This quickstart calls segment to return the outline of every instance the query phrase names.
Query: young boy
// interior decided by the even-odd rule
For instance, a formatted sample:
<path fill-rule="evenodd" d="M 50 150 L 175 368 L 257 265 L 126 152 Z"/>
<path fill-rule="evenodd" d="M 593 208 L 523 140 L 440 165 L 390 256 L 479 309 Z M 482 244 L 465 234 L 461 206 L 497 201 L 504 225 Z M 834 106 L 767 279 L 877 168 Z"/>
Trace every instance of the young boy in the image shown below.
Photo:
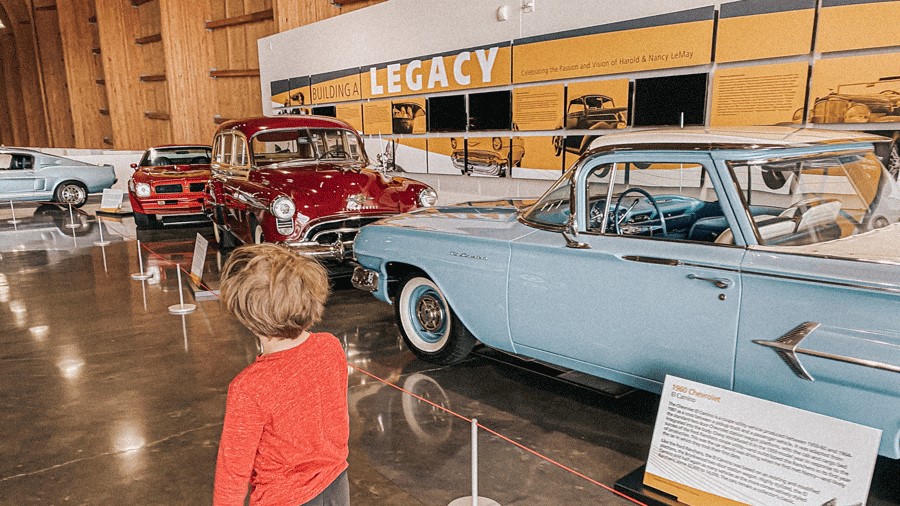
<path fill-rule="evenodd" d="M 243 505 L 250 483 L 250 505 L 349 505 L 349 486 L 346 474 L 348 450 L 349 424 L 347 396 L 348 374 L 346 356 L 337 338 L 327 333 L 311 333 L 307 330 L 320 320 L 329 291 L 327 272 L 314 260 L 302 257 L 274 244 L 261 244 L 235 249 L 224 268 L 220 289 L 224 305 L 261 341 L 262 353 L 230 383 L 216 468 L 213 505 Z"/>

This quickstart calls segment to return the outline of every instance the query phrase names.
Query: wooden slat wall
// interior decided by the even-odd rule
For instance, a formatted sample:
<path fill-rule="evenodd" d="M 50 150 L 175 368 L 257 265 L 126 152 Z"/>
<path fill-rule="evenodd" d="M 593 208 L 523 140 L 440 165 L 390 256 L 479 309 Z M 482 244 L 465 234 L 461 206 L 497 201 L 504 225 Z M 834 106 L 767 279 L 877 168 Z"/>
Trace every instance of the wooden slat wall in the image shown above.
<path fill-rule="evenodd" d="M 168 93 L 170 105 L 172 138 L 174 143 L 210 143 L 216 126 L 211 119 L 216 113 L 215 83 L 208 75 L 209 68 L 213 66 L 212 32 L 206 30 L 203 23 L 212 18 L 208 2 L 186 2 L 182 0 L 159 0 L 162 23 L 163 44 L 166 52 L 166 68 Z"/>
<path fill-rule="evenodd" d="M 262 109 L 257 48 L 257 39 L 384 1 L 372 0 L 339 7 L 326 0 L 206 0 L 199 2 L 169 0 L 0 0 L 0 14 L 8 28 L 0 32 L 0 118 L 0 144 L 94 148 L 144 149 L 150 145 L 175 142 L 210 142 L 215 126 L 224 119 L 260 115 Z M 206 30 L 209 21 L 215 29 Z"/>
<path fill-rule="evenodd" d="M 13 114 L 19 113 L 27 126 L 25 141 L 16 143 L 34 146 L 49 146 L 49 139 L 45 114 L 36 45 L 31 14 L 32 5 L 30 0 L 2 0 L 2 4 L 10 23 L 8 27 L 11 32 L 14 49 L 5 56 L 4 60 L 11 57 L 17 60 L 16 70 L 6 68 L 6 76 L 17 76 L 20 90 L 18 94 L 20 102 L 15 104 L 10 103 Z M 22 135 L 21 131 L 16 135 Z"/>
<path fill-rule="evenodd" d="M 88 21 L 95 16 L 94 1 L 75 0 L 59 0 L 57 5 L 68 86 L 68 92 L 74 128 L 74 147 L 101 149 L 110 147 L 104 143 L 103 138 L 113 139 L 110 118 L 100 114 L 99 109 L 108 108 L 105 86 L 96 83 L 105 80 L 102 70 L 101 56 L 92 54 L 92 49 L 99 46 L 97 24 Z"/>
<path fill-rule="evenodd" d="M 284 31 L 329 18 L 376 4 L 385 0 L 370 0 L 347 5 L 342 7 L 335 5 L 329 0 L 307 0 L 303 1 L 289 0 L 273 0 L 275 14 L 279 32 Z"/>
<path fill-rule="evenodd" d="M 148 136 L 146 140 L 147 146 L 155 144 L 172 143 L 171 128 L 167 122 L 169 117 L 170 106 L 168 96 L 165 55 L 164 46 L 161 42 L 137 45 L 137 52 L 140 56 L 139 85 L 143 102 L 143 108 L 144 118 L 164 123 L 157 125 L 146 124 L 145 128 Z M 151 0 L 133 8 L 137 12 L 139 27 L 133 37 L 144 37 L 161 33 L 161 22 L 160 3 L 155 0 Z"/>
<path fill-rule="evenodd" d="M 35 0 L 33 16 L 40 67 L 43 81 L 44 103 L 51 146 L 56 147 L 73 146 L 75 142 L 73 119 L 66 83 L 67 79 L 57 7 L 55 0 Z"/>
<path fill-rule="evenodd" d="M 256 40 L 275 33 L 275 22 L 273 18 L 255 22 L 225 27 L 213 30 L 213 64 L 211 68 L 219 71 L 242 70 L 258 70 L 259 66 Z M 215 114 L 224 118 L 237 118 L 261 114 L 262 107 L 259 78 L 254 76 L 240 76 L 215 78 L 214 85 L 217 106 Z M 212 20 L 217 20 L 235 17 L 273 9 L 271 0 L 209 0 Z"/>
<path fill-rule="evenodd" d="M 137 8 L 133 7 L 130 0 L 95 0 L 101 52 L 109 101 L 109 111 L 114 134 L 114 146 L 118 149 L 145 149 L 150 145 L 171 143 L 171 132 L 167 121 L 151 120 L 143 114 L 157 105 L 155 92 L 143 89 L 149 84 L 139 81 L 145 64 L 142 58 L 141 47 L 134 43 L 134 36 L 140 33 L 141 26 Z M 152 60 L 148 65 L 159 64 Z"/>

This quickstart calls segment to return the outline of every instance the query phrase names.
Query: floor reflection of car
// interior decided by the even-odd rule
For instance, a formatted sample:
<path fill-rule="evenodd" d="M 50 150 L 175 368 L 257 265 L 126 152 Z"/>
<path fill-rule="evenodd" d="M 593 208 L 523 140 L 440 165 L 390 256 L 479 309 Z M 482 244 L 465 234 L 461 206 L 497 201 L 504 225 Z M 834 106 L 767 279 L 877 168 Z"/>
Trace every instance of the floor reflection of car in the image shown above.
<path fill-rule="evenodd" d="M 896 459 L 900 456 L 900 222 L 879 228 L 872 222 L 900 189 L 873 151 L 884 138 L 862 133 L 777 127 L 740 129 L 667 129 L 608 134 L 597 139 L 585 155 L 530 208 L 443 206 L 384 220 L 363 229 L 356 239 L 354 285 L 392 304 L 406 345 L 421 359 L 443 364 L 460 362 L 479 340 L 488 346 L 657 393 L 669 374 L 881 429 L 883 433 L 880 454 Z M 762 181 L 765 171 L 791 171 L 791 183 L 775 190 Z"/>
<path fill-rule="evenodd" d="M 627 107 L 616 107 L 612 98 L 604 95 L 592 94 L 590 95 L 583 95 L 569 101 L 564 121 L 557 129 L 578 130 L 605 130 L 626 128 L 627 122 Z M 564 150 L 581 155 L 596 136 L 570 135 L 568 136 L 553 136 L 553 142 L 558 157 Z"/>
<path fill-rule="evenodd" d="M 201 206 L 205 196 L 205 187 L 210 175 L 209 165 L 211 156 L 211 147 L 202 145 L 174 145 L 156 147 L 148 149 L 137 164 L 131 164 L 135 171 L 128 183 L 129 197 L 134 214 L 135 225 L 140 228 L 146 228 L 159 223 L 182 223 L 206 219 Z"/>
<path fill-rule="evenodd" d="M 392 105 L 392 131 L 396 134 L 413 133 L 420 132 L 424 133 L 425 129 L 425 109 L 421 105 L 414 102 L 394 102 Z"/>
<path fill-rule="evenodd" d="M 110 188 L 117 181 L 113 165 L 95 165 L 28 149 L 4 147 L 0 146 L 0 200 L 27 201 L 54 201 L 80 207 L 86 202 L 89 194 L 102 192 L 104 188 Z"/>
<path fill-rule="evenodd" d="M 213 150 L 212 174 L 204 207 L 207 215 L 213 220 L 217 243 L 226 248 L 234 245 L 236 240 L 245 243 L 273 242 L 282 244 L 299 253 L 330 261 L 342 261 L 351 254 L 352 240 L 360 227 L 382 218 L 433 204 L 438 196 L 431 187 L 418 181 L 399 177 L 388 177 L 377 171 L 365 168 L 368 162 L 360 136 L 347 124 L 337 119 L 320 116 L 278 116 L 229 121 L 221 125 L 216 133 Z"/>
<path fill-rule="evenodd" d="M 453 165 L 464 175 L 480 175 L 502 177 L 506 177 L 511 167 L 520 167 L 525 153 L 523 140 L 518 137 L 508 138 L 495 137 L 491 138 L 472 138 L 462 141 L 451 137 L 451 146 L 453 150 L 451 157 Z"/>
<path fill-rule="evenodd" d="M 100 241 L 100 225 L 95 217 L 76 212 L 70 215 L 66 208 L 50 204 L 42 204 L 33 209 L 18 206 L 15 210 L 15 222 L 11 219 L 0 221 L 0 251 L 29 251 L 36 250 L 59 251 L 69 251 L 79 248 L 92 247 L 94 241 Z M 121 236 L 112 233 L 104 227 L 104 239 L 110 241 L 122 241 Z"/>

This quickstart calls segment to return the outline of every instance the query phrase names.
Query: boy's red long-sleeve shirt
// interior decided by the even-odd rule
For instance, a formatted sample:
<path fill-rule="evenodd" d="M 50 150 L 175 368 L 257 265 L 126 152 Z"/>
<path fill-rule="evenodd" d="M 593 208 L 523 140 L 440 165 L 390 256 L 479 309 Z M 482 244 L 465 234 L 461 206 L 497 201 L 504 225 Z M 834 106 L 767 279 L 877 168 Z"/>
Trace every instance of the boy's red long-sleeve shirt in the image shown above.
<path fill-rule="evenodd" d="M 349 422 L 347 398 L 348 376 L 346 357 L 338 339 L 329 333 L 316 333 L 294 348 L 261 356 L 233 379 L 229 387 L 226 409 L 216 468 L 213 505 L 243 505 L 248 483 L 253 486 L 250 503 L 256 505 L 302 504 L 318 495 L 347 468 Z"/>

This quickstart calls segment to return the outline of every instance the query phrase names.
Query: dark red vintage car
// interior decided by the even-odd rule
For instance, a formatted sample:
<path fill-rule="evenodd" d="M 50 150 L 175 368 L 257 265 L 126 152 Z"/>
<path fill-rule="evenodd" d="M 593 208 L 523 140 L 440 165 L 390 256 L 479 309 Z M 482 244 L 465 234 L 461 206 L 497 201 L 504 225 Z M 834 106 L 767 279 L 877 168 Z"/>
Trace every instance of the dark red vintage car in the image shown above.
<path fill-rule="evenodd" d="M 209 165 L 211 154 L 211 147 L 202 145 L 175 145 L 150 148 L 144 154 L 138 164 L 131 164 L 135 171 L 128 183 L 129 197 L 134 214 L 135 222 L 138 228 L 147 228 L 159 223 L 182 223 L 206 219 L 202 207 L 205 194 L 205 187 L 210 175 Z"/>
<path fill-rule="evenodd" d="M 379 219 L 434 204 L 437 198 L 436 192 L 426 184 L 410 179 L 386 176 L 380 172 L 366 168 L 368 161 L 360 136 L 346 123 L 329 117 L 284 115 L 228 121 L 220 126 L 215 136 L 213 147 L 212 175 L 208 184 L 204 209 L 214 224 L 215 238 L 222 248 L 232 247 L 239 241 L 245 243 L 273 242 L 283 244 L 300 253 L 326 260 L 342 260 L 347 257 L 357 231 L 363 226 Z"/>

